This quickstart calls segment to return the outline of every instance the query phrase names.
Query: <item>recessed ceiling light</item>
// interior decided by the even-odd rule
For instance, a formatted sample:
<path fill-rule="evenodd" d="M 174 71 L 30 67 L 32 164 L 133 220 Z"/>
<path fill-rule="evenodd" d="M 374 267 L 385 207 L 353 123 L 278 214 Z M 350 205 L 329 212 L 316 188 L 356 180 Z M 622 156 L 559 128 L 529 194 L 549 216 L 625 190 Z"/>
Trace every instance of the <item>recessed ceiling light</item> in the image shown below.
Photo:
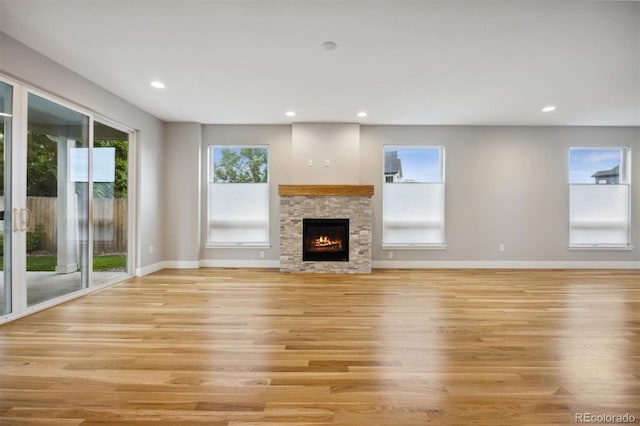
<path fill-rule="evenodd" d="M 289 111 L 285 113 L 285 115 L 291 117 L 293 117 L 297 114 L 293 111 Z"/>
<path fill-rule="evenodd" d="M 556 106 L 552 105 L 550 105 L 542 108 L 542 112 L 551 112 L 555 110 L 556 110 Z"/>
<path fill-rule="evenodd" d="M 1 113 L 0 111 L 0 116 L 7 117 L 12 117 L 12 114 L 5 113 Z"/>
<path fill-rule="evenodd" d="M 165 84 L 160 81 L 156 80 L 155 80 L 150 83 L 150 84 L 152 87 L 160 89 L 164 89 L 165 88 Z"/>
<path fill-rule="evenodd" d="M 368 114 L 366 112 L 362 111 L 360 112 L 358 112 L 357 115 L 359 117 L 366 117 Z"/>
<path fill-rule="evenodd" d="M 326 41 L 321 44 L 321 45 L 324 49 L 329 51 L 334 50 L 338 47 L 337 43 L 332 41 Z"/>

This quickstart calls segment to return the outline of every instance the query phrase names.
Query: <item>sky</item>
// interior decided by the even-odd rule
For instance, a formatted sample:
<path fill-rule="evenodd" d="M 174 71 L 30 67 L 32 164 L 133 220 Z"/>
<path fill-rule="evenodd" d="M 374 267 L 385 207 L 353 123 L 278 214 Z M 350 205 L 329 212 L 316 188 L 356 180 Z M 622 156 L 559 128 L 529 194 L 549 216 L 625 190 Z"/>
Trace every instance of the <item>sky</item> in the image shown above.
<path fill-rule="evenodd" d="M 398 156 L 401 160 L 402 166 L 403 181 L 430 182 L 441 182 L 440 171 L 440 148 L 405 148 L 389 146 L 384 148 L 385 152 L 398 151 Z"/>
<path fill-rule="evenodd" d="M 595 183 L 595 179 L 591 176 L 598 171 L 609 170 L 620 164 L 621 152 L 619 149 L 572 149 L 570 152 L 570 183 Z"/>

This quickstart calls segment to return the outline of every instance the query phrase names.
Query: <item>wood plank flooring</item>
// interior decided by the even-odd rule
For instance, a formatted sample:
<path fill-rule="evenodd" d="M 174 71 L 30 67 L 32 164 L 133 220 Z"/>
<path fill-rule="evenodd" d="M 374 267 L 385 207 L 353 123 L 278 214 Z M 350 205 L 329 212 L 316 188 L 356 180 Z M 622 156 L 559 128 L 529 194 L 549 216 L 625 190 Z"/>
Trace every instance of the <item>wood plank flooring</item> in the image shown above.
<path fill-rule="evenodd" d="M 130 281 L 0 327 L 0 425 L 139 425 L 158 424 L 227 426 L 271 425 L 549 425 L 574 424 L 577 413 L 633 415 L 640 424 L 640 271 L 490 270 L 378 270 L 370 275 L 320 275 L 282 274 L 274 270 L 202 269 L 198 270 L 166 270 Z"/>

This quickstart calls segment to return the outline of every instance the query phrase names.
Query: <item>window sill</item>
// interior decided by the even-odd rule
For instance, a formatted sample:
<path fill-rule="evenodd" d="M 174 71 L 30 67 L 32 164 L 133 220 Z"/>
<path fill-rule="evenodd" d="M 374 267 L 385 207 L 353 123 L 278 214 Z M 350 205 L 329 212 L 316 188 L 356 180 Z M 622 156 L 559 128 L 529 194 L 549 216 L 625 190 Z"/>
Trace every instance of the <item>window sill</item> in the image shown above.
<path fill-rule="evenodd" d="M 237 248 L 258 249 L 271 249 L 271 243 L 206 243 L 205 248 L 219 249 L 222 248 Z"/>
<path fill-rule="evenodd" d="M 389 250 L 391 249 L 398 250 L 444 250 L 448 247 L 444 244 L 382 244 L 381 248 L 384 250 Z"/>
<path fill-rule="evenodd" d="M 600 251 L 598 250 L 605 251 L 631 251 L 636 247 L 629 245 L 571 245 L 567 247 L 569 250 L 580 251 Z"/>

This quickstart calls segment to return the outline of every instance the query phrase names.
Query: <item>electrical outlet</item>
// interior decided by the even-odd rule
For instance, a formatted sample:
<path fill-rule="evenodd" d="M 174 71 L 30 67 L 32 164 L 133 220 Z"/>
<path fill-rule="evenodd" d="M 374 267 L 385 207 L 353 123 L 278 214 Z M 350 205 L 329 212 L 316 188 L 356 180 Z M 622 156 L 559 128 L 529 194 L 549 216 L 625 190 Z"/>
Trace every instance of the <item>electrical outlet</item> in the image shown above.
<path fill-rule="evenodd" d="M 499 251 L 505 251 L 505 247 L 504 244 L 499 244 Z"/>
<path fill-rule="evenodd" d="M 307 167 L 312 167 L 313 165 L 313 159 L 308 159 L 307 165 L 309 166 Z"/>
<path fill-rule="evenodd" d="M 388 254 L 388 259 L 393 259 L 394 255 L 392 251 L 389 251 Z"/>
<path fill-rule="evenodd" d="M 265 253 L 264 251 L 260 251 L 259 256 L 260 258 L 264 258 L 265 257 Z"/>
<path fill-rule="evenodd" d="M 149 245 L 149 254 L 153 254 L 154 250 L 154 248 L 152 244 L 150 247 Z"/>

